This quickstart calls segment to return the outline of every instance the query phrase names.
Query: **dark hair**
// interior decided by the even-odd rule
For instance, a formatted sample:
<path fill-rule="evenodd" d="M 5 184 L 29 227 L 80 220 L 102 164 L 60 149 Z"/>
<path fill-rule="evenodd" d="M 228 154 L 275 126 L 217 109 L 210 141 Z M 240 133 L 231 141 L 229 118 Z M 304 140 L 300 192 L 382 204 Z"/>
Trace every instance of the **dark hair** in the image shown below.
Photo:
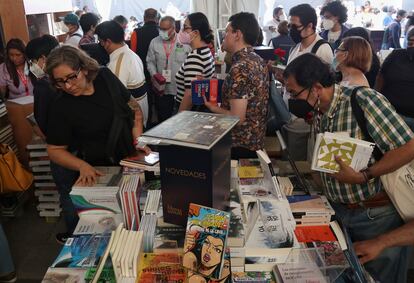
<path fill-rule="evenodd" d="M 279 11 L 283 10 L 283 8 L 281 7 L 276 7 L 275 9 L 274 7 L 273 13 L 273 17 L 279 13 Z"/>
<path fill-rule="evenodd" d="M 126 18 L 122 15 L 118 15 L 114 17 L 113 20 L 114 21 L 118 23 L 118 24 L 122 26 L 123 25 L 128 24 L 128 22 L 127 18 Z"/>
<path fill-rule="evenodd" d="M 407 14 L 406 10 L 400 9 L 399 11 L 398 9 L 397 16 L 403 17 Z"/>
<path fill-rule="evenodd" d="M 326 11 L 327 12 L 328 12 L 334 16 L 339 18 L 338 19 L 339 23 L 342 24 L 346 22 L 348 18 L 347 12 L 348 12 L 347 8 L 340 2 L 342 1 L 333 1 L 322 7 L 320 14 L 322 17 Z"/>
<path fill-rule="evenodd" d="M 99 39 L 106 40 L 110 39 L 112 42 L 116 43 L 120 43 L 124 42 L 124 31 L 120 24 L 116 22 L 113 20 L 109 21 L 107 21 L 103 22 L 96 27 L 95 32 L 97 35 Z"/>
<path fill-rule="evenodd" d="M 240 13 L 233 15 L 229 18 L 229 22 L 233 30 L 240 30 L 240 31 L 243 35 L 244 41 L 248 44 L 254 46 L 257 41 L 258 41 L 258 37 L 260 32 L 260 28 L 255 16 L 253 13 L 244 12 L 240 12 Z"/>
<path fill-rule="evenodd" d="M 288 78 L 290 76 L 294 76 L 298 85 L 304 88 L 310 88 L 316 83 L 320 83 L 324 87 L 328 87 L 332 86 L 335 82 L 335 74 L 331 69 L 330 65 L 324 62 L 318 57 L 315 55 L 310 53 L 306 53 L 298 57 L 288 64 L 283 74 L 284 78 Z"/>
<path fill-rule="evenodd" d="M 83 10 L 76 10 L 75 13 L 78 17 L 80 17 L 86 12 Z"/>
<path fill-rule="evenodd" d="M 414 15 L 411 15 L 407 17 L 407 21 L 404 29 L 404 33 L 406 34 L 411 26 L 414 26 Z"/>
<path fill-rule="evenodd" d="M 412 29 L 408 32 L 406 37 L 408 41 L 412 36 L 413 38 L 414 35 L 414 28 Z"/>
<path fill-rule="evenodd" d="M 27 59 L 32 60 L 37 60 L 41 57 L 43 56 L 47 57 L 51 51 L 59 45 L 59 43 L 55 37 L 51 35 L 44 35 L 42 36 L 34 39 L 28 42 L 27 46 L 26 47 L 25 52 Z"/>
<path fill-rule="evenodd" d="M 317 22 L 317 16 L 314 8 L 308 4 L 300 4 L 290 9 L 289 14 L 289 16 L 295 16 L 299 17 L 301 24 L 306 27 L 309 23 L 313 23 L 313 29 L 316 30 Z"/>
<path fill-rule="evenodd" d="M 16 67 L 13 62 L 12 63 L 8 55 L 10 49 L 15 49 L 21 52 L 25 57 L 25 45 L 23 41 L 21 39 L 17 38 L 12 38 L 7 42 L 6 47 L 5 65 L 9 74 L 13 80 L 13 84 L 14 84 L 16 88 L 19 87 L 20 82 Z"/>
<path fill-rule="evenodd" d="M 154 22 L 158 22 L 160 16 L 157 10 L 153 8 L 149 8 L 144 11 L 144 20 L 145 22 L 149 22 L 153 21 Z"/>
<path fill-rule="evenodd" d="M 81 69 L 87 71 L 86 79 L 89 81 L 93 81 L 96 77 L 98 73 L 99 69 L 99 65 L 97 61 L 88 56 L 85 52 L 73 46 L 69 45 L 64 45 L 62 46 L 51 51 L 51 52 L 47 58 L 46 72 L 53 81 L 53 70 L 61 65 L 66 65 L 75 70 Z"/>
<path fill-rule="evenodd" d="M 96 27 L 99 22 L 100 19 L 96 14 L 87 12 L 89 13 L 87 13 L 83 14 L 80 18 L 79 22 L 81 27 L 83 31 L 83 33 L 87 33 L 91 28 L 91 26 L 92 26 Z"/>
<path fill-rule="evenodd" d="M 213 33 L 210 27 L 209 22 L 207 18 L 204 14 L 200 12 L 195 12 L 197 13 L 192 13 L 188 15 L 187 19 L 188 19 L 192 28 L 192 30 L 198 30 L 200 34 L 201 40 L 208 44 L 213 42 L 214 38 Z"/>
<path fill-rule="evenodd" d="M 256 42 L 255 42 L 254 46 L 263 46 L 263 42 L 264 38 L 262 29 L 259 26 L 259 32 L 257 36 Z"/>
<path fill-rule="evenodd" d="M 288 21 L 281 21 L 278 26 L 278 32 L 282 35 L 288 35 L 289 31 L 288 26 Z"/>

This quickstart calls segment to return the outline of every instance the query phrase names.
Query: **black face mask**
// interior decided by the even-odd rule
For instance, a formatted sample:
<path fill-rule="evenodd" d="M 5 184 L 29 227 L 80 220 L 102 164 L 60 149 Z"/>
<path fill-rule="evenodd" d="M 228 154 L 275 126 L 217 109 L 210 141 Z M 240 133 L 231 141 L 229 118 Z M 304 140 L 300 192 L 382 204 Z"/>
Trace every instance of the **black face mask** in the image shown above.
<path fill-rule="evenodd" d="M 301 32 L 302 30 L 299 31 L 297 27 L 293 25 L 293 26 L 290 27 L 289 31 L 289 35 L 296 44 L 300 43 L 302 41 Z"/>
<path fill-rule="evenodd" d="M 308 99 L 310 94 L 310 90 L 309 89 L 309 94 L 306 100 L 300 99 L 289 99 L 288 102 L 289 112 L 300 118 L 301 118 L 305 119 L 310 112 L 314 111 L 314 106 L 313 106 L 308 103 Z"/>

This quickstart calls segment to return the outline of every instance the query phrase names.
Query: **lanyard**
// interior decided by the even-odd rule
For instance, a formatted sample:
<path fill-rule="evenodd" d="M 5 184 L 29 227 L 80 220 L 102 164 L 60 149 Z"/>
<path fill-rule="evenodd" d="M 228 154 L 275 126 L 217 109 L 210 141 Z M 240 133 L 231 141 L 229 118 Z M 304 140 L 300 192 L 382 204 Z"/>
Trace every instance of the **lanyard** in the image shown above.
<path fill-rule="evenodd" d="M 166 56 L 166 67 L 164 68 L 168 69 L 169 58 L 171 54 L 175 44 L 175 38 L 171 41 L 169 50 L 167 52 L 167 45 L 164 41 L 163 44 L 164 49 Z"/>
<path fill-rule="evenodd" d="M 22 82 L 25 88 L 26 96 L 30 95 L 29 94 L 28 79 L 26 75 L 22 72 L 18 70 L 17 69 L 17 73 L 21 82 Z"/>

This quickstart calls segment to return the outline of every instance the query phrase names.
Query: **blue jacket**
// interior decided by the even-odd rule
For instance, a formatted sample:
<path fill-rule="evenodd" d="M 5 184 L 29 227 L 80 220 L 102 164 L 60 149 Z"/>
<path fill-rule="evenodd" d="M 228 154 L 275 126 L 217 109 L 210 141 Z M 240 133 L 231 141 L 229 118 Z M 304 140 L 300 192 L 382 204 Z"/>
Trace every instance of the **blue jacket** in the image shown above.
<path fill-rule="evenodd" d="M 332 44 L 331 45 L 334 50 L 336 50 L 339 46 L 341 43 L 343 36 L 344 33 L 349 30 L 349 28 L 342 24 L 341 27 L 341 32 L 339 38 Z M 328 40 L 328 36 L 329 30 L 323 30 L 320 34 L 320 35 L 323 39 Z"/>

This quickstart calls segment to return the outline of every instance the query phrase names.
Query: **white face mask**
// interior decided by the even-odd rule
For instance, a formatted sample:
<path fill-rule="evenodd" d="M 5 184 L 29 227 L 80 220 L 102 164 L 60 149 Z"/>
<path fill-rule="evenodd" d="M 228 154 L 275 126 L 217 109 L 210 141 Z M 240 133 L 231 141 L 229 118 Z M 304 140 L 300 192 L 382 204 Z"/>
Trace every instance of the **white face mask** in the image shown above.
<path fill-rule="evenodd" d="M 322 25 L 323 23 L 323 28 L 326 30 L 331 30 L 333 28 L 334 24 L 333 20 L 329 19 L 323 19 Z"/>
<path fill-rule="evenodd" d="M 69 32 L 69 29 L 64 23 L 61 28 L 62 32 L 67 33 Z"/>
<path fill-rule="evenodd" d="M 164 40 L 167 41 L 169 40 L 169 36 L 168 31 L 160 30 L 159 33 L 160 37 Z"/>
<path fill-rule="evenodd" d="M 279 17 L 279 21 L 285 21 L 286 19 L 285 15 L 283 14 L 282 13 Z"/>
<path fill-rule="evenodd" d="M 43 78 L 46 74 L 40 66 L 36 63 L 33 63 L 31 64 L 29 69 L 32 74 L 38 79 L 39 79 Z"/>

